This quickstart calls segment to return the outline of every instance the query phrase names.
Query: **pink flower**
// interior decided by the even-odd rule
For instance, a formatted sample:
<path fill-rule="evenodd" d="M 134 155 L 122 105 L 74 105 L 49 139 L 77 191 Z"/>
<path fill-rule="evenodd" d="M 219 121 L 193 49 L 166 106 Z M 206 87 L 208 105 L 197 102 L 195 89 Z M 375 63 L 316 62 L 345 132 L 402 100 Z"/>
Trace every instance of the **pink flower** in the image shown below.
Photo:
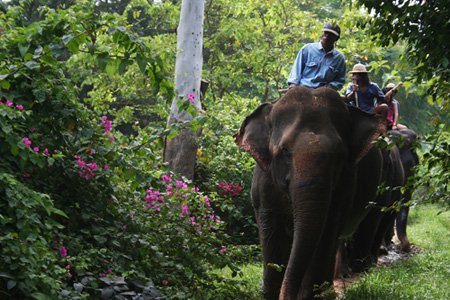
<path fill-rule="evenodd" d="M 39 147 L 34 147 L 33 150 L 35 152 L 39 152 Z"/>
<path fill-rule="evenodd" d="M 134 218 L 134 214 L 132 213 L 130 213 L 130 217 L 133 218 Z"/>
<path fill-rule="evenodd" d="M 8 100 L 6 102 L 6 106 L 9 107 L 13 105 L 13 102 L 12 102 Z"/>
<path fill-rule="evenodd" d="M 43 152 L 44 154 L 49 155 L 49 152 L 47 148 L 45 148 Z"/>
<path fill-rule="evenodd" d="M 182 205 L 182 213 L 179 215 L 183 216 L 187 216 L 189 213 L 189 207 L 187 205 L 183 204 Z"/>
<path fill-rule="evenodd" d="M 113 273 L 112 269 L 108 269 L 108 273 L 113 274 Z"/>
<path fill-rule="evenodd" d="M 67 255 L 67 250 L 64 246 L 60 249 L 60 253 L 62 257 L 68 256 Z"/>
<path fill-rule="evenodd" d="M 108 170 L 109 168 L 109 167 L 106 163 L 104 169 L 104 170 Z"/>
<path fill-rule="evenodd" d="M 72 274 L 69 272 L 66 274 L 70 277 L 72 277 Z"/>
<path fill-rule="evenodd" d="M 30 138 L 25 137 L 22 139 L 27 147 L 30 147 L 32 142 L 30 142 L 32 141 L 28 139 Z"/>
<path fill-rule="evenodd" d="M 227 249 L 223 247 L 219 252 L 220 253 L 224 253 Z"/>
<path fill-rule="evenodd" d="M 123 225 L 122 229 L 123 227 L 123 229 L 127 229 L 127 225 Z"/>
<path fill-rule="evenodd" d="M 102 272 L 101 277 L 106 277 L 106 275 L 107 274 L 103 273 Z"/>
<path fill-rule="evenodd" d="M 19 110 L 23 110 L 23 105 L 18 105 L 16 106 Z"/>
<path fill-rule="evenodd" d="M 211 205 L 209 200 L 207 196 L 205 196 L 204 199 L 205 202 L 208 207 L 212 206 Z"/>
<path fill-rule="evenodd" d="M 166 175 L 162 175 L 162 177 L 163 181 L 170 182 L 173 180 Z"/>
<path fill-rule="evenodd" d="M 36 131 L 36 130 L 33 126 L 29 129 L 31 131 L 29 132 L 33 132 L 32 133 Z"/>
<path fill-rule="evenodd" d="M 88 163 L 90 164 L 86 164 L 86 167 L 90 168 L 95 170 L 96 169 L 99 167 L 95 164 L 97 163 Z"/>
<path fill-rule="evenodd" d="M 168 281 L 167 280 L 163 280 L 163 284 L 166 285 L 168 284 Z"/>

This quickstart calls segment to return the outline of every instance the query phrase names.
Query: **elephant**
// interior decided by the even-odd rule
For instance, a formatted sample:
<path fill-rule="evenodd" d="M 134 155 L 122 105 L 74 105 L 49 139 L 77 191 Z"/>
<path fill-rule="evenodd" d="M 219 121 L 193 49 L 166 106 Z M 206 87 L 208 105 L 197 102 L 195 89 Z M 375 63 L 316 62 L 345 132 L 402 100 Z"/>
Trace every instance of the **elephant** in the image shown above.
<path fill-rule="evenodd" d="M 405 175 L 405 182 L 406 188 L 402 200 L 402 204 L 408 204 L 412 197 L 413 187 L 407 183 L 407 179 L 415 176 L 415 168 L 413 168 L 419 164 L 419 158 L 415 150 L 416 148 L 418 136 L 416 132 L 410 129 L 404 129 L 400 130 L 391 130 L 387 132 L 392 138 L 392 139 L 398 146 Z M 407 220 L 409 212 L 409 205 L 403 205 L 400 209 L 396 217 L 395 224 L 396 233 L 400 243 L 401 250 L 405 252 L 409 252 L 411 245 L 408 238 L 406 229 L 407 225 Z M 386 243 L 388 246 L 393 234 L 393 230 L 387 234 L 387 239 Z"/>
<path fill-rule="evenodd" d="M 333 282 L 336 255 L 339 239 L 351 236 L 368 213 L 367 204 L 375 200 L 377 188 L 383 178 L 383 152 L 372 143 L 386 131 L 387 126 L 385 118 L 345 104 L 338 93 L 330 88 L 324 87 L 313 90 L 305 87 L 294 87 L 274 103 L 263 103 L 245 118 L 238 132 L 234 136 L 238 146 L 249 153 L 256 160 L 251 189 L 251 199 L 257 221 L 264 265 L 263 274 L 263 292 L 266 299 L 312 299 L 320 292 L 314 287 Z"/>
<path fill-rule="evenodd" d="M 378 192 L 374 202 L 376 205 L 372 207 L 359 225 L 352 239 L 351 245 L 347 251 L 349 251 L 349 266 L 353 272 L 361 272 L 368 269 L 371 265 L 376 265 L 378 258 L 381 245 L 385 242 L 385 238 L 393 227 L 397 215 L 395 210 L 382 211 L 383 207 L 389 207 L 402 199 L 401 187 L 405 184 L 405 177 L 404 170 L 399 149 L 396 145 L 387 150 L 385 149 L 380 150 L 383 156 L 383 163 L 381 184 L 382 188 Z"/>

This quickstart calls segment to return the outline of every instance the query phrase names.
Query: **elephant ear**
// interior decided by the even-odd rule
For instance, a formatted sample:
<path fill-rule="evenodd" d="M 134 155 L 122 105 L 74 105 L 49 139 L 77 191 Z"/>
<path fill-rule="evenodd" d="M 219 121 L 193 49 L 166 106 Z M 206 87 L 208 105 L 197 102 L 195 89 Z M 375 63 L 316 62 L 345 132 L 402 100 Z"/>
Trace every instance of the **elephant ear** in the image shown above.
<path fill-rule="evenodd" d="M 381 115 L 369 113 L 350 105 L 348 107 L 352 121 L 349 139 L 349 152 L 350 164 L 354 166 L 364 157 L 374 144 L 373 142 L 380 136 L 387 133 L 387 119 Z"/>
<path fill-rule="evenodd" d="M 271 155 L 269 150 L 270 128 L 268 120 L 268 116 L 272 108 L 272 104 L 268 103 L 265 103 L 261 105 L 245 118 L 237 134 L 234 135 L 235 141 L 240 148 L 250 153 L 255 160 L 264 171 L 267 171 L 271 162 Z"/>

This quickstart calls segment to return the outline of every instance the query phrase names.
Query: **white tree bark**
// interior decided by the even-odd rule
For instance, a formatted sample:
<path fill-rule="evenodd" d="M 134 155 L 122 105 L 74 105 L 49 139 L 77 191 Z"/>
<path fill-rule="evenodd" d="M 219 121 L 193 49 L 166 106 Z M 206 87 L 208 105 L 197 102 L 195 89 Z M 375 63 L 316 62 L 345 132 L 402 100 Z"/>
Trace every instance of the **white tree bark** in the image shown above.
<path fill-rule="evenodd" d="M 171 116 L 178 121 L 189 121 L 193 118 L 184 111 L 179 112 L 177 104 L 180 96 L 184 97 L 188 94 L 194 94 L 194 105 L 201 109 L 200 96 L 200 87 L 203 61 L 202 57 L 203 37 L 204 1 L 205 0 L 183 0 L 182 3 L 180 21 L 177 32 L 177 52 L 175 68 L 175 87 L 178 93 L 172 103 L 171 110 Z"/>
<path fill-rule="evenodd" d="M 201 110 L 200 95 L 200 90 L 202 67 L 203 28 L 204 8 L 204 0 L 182 0 L 180 20 L 177 32 L 177 54 L 175 68 L 175 83 L 176 95 L 172 103 L 170 115 L 168 121 L 168 125 L 175 123 L 184 123 L 192 120 L 192 117 L 185 111 L 179 111 L 178 104 L 180 97 L 188 98 L 188 94 L 194 94 L 194 105 Z M 194 135 L 193 135 L 189 126 L 183 129 L 171 140 L 166 139 L 164 154 L 164 160 L 168 162 L 171 169 L 190 179 L 193 179 L 195 162 L 197 149 Z"/>

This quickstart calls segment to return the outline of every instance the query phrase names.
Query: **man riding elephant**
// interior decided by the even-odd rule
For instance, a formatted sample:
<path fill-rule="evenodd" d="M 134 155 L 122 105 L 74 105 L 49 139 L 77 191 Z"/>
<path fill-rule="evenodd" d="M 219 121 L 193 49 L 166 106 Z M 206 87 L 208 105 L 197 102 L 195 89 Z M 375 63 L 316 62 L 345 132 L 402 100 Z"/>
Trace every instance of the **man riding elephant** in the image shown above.
<path fill-rule="evenodd" d="M 340 37 L 341 30 L 339 26 L 331 22 L 327 22 L 322 29 L 321 41 L 316 43 L 311 43 L 307 44 L 301 48 L 293 65 L 288 80 L 289 89 L 296 86 L 305 86 L 311 88 L 325 87 L 330 87 L 336 90 L 340 90 L 345 83 L 346 73 L 346 64 L 345 59 L 342 53 L 335 49 L 335 43 Z"/>

